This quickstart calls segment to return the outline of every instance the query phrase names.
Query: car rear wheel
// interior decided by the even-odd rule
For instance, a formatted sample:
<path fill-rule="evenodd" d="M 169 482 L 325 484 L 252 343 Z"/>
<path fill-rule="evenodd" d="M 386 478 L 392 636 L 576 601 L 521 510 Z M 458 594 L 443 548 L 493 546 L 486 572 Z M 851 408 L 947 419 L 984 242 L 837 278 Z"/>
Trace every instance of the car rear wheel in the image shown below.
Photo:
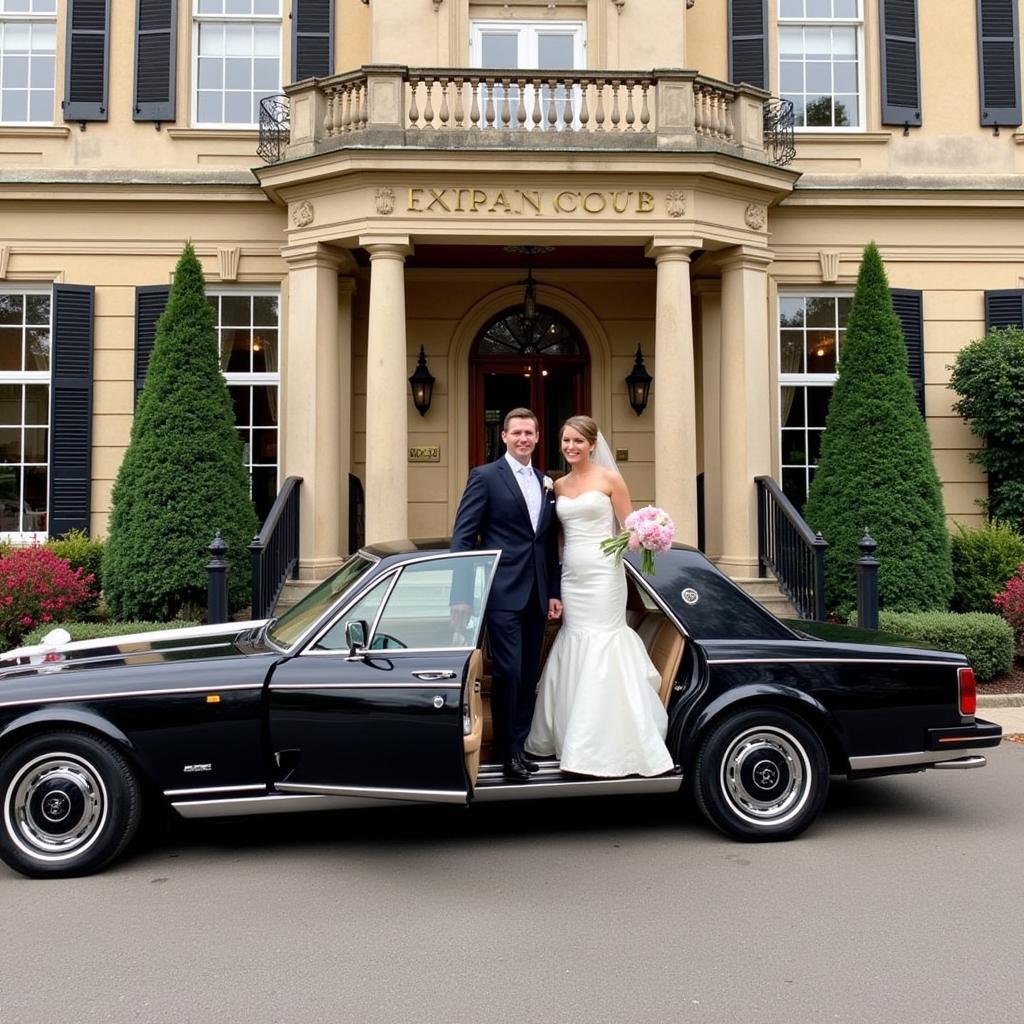
<path fill-rule="evenodd" d="M 134 773 L 122 755 L 107 741 L 76 731 L 34 736 L 12 749 L 0 761 L 0 791 L 3 819 L 0 829 L 0 859 L 28 877 L 68 877 L 98 871 L 121 852 L 137 831 L 141 810 L 140 789 Z"/>
<path fill-rule="evenodd" d="M 819 738 L 802 720 L 782 712 L 765 709 L 754 709 L 734 714 L 712 728 L 701 745 L 695 764 L 694 792 L 699 808 L 714 825 L 731 837 L 745 841 L 789 840 L 805 830 L 815 819 L 824 805 L 828 788 L 828 759 Z"/>

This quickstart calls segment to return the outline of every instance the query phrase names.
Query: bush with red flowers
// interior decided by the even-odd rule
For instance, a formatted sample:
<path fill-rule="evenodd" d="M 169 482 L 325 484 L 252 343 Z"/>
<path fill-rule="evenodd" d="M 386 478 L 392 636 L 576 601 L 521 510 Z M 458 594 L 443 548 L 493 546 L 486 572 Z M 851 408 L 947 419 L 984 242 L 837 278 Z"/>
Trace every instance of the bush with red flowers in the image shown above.
<path fill-rule="evenodd" d="M 1017 567 L 1014 574 L 1009 580 L 1003 590 L 993 598 L 993 602 L 1013 629 L 1018 647 L 1024 646 L 1024 562 Z"/>
<path fill-rule="evenodd" d="M 16 645 L 22 636 L 37 625 L 54 623 L 73 618 L 77 610 L 91 601 L 95 596 L 92 587 L 95 578 L 80 568 L 72 569 L 68 561 L 39 545 L 13 549 L 0 559 L 0 646 L 6 650 Z"/>

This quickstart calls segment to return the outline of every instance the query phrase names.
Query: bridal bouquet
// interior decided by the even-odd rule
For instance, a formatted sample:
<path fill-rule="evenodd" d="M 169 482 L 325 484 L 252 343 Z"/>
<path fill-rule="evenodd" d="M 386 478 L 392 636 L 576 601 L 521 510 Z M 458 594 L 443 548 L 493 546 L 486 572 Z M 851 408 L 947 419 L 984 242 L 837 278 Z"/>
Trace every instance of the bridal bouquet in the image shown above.
<path fill-rule="evenodd" d="M 607 556 L 613 556 L 618 564 L 627 546 L 631 552 L 642 551 L 641 571 L 648 575 L 655 575 L 654 552 L 663 552 L 669 549 L 675 534 L 675 527 L 672 520 L 664 510 L 653 506 L 648 506 L 632 512 L 626 519 L 623 530 L 615 536 L 601 542 L 602 551 Z"/>

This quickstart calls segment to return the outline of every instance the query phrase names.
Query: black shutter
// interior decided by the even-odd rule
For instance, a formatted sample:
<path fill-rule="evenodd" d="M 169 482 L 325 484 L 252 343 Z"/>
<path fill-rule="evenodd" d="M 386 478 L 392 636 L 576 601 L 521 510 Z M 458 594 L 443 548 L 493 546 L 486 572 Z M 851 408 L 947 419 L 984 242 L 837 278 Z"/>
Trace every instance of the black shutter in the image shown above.
<path fill-rule="evenodd" d="M 923 330 L 923 294 L 920 290 L 902 289 L 891 289 L 893 307 L 900 321 L 907 351 L 908 372 L 914 386 L 916 401 L 923 417 L 925 414 Z"/>
<path fill-rule="evenodd" d="M 74 528 L 89 532 L 91 473 L 92 357 L 93 341 L 94 287 L 55 285 L 53 289 L 53 340 L 51 354 L 50 458 L 49 465 L 49 536 L 57 537 Z"/>
<path fill-rule="evenodd" d="M 134 373 L 134 396 L 136 404 L 144 386 L 149 363 L 155 341 L 156 323 L 166 307 L 170 292 L 170 285 L 137 287 L 135 298 L 135 350 Z"/>
<path fill-rule="evenodd" d="M 110 0 L 68 0 L 65 76 L 65 98 L 63 102 L 63 114 L 66 121 L 107 121 Z"/>
<path fill-rule="evenodd" d="M 767 0 L 729 0 L 728 9 L 729 44 L 729 80 L 734 83 L 744 82 L 762 89 L 768 90 L 769 78 L 767 71 L 768 60 L 767 19 Z"/>
<path fill-rule="evenodd" d="M 1018 126 L 1022 123 L 1020 91 L 1020 53 L 1018 30 L 1017 0 L 977 0 L 978 44 L 982 126 Z"/>
<path fill-rule="evenodd" d="M 1015 327 L 1024 329 L 1024 290 L 1018 289 L 1010 290 L 985 291 L 984 304 L 986 333 L 993 328 Z"/>
<path fill-rule="evenodd" d="M 309 78 L 330 76 L 333 72 L 334 0 L 294 0 L 292 18 L 292 81 L 297 82 Z"/>
<path fill-rule="evenodd" d="M 174 121 L 176 113 L 176 52 L 177 0 L 138 0 L 136 14 L 136 38 L 133 118 L 137 121 Z"/>
<path fill-rule="evenodd" d="M 920 126 L 922 122 L 921 113 L 917 0 L 880 0 L 880 27 L 882 90 L 882 124 L 903 126 L 908 125 Z"/>

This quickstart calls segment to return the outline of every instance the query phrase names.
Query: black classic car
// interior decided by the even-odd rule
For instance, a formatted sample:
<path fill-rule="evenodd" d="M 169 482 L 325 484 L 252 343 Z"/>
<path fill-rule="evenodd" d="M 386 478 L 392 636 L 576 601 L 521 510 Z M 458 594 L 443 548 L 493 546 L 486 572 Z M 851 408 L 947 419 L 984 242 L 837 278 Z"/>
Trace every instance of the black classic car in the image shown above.
<path fill-rule="evenodd" d="M 974 676 L 963 655 L 903 646 L 890 638 L 809 623 L 783 623 L 750 598 L 697 551 L 678 545 L 659 558 L 656 577 L 644 577 L 627 555 L 628 615 L 659 671 L 676 770 L 654 778 L 604 779 L 562 775 L 556 761 L 545 761 L 528 783 L 508 783 L 490 756 L 489 673 L 482 619 L 499 551 L 450 553 L 442 540 L 367 547 L 280 618 L 19 649 L 0 656 L 0 857 L 15 870 L 34 877 L 76 875 L 98 870 L 119 854 L 134 836 L 145 803 L 164 801 L 185 817 L 242 815 L 402 802 L 453 804 L 691 790 L 702 811 L 723 833 L 740 840 L 787 839 L 806 829 L 825 803 L 830 773 L 858 777 L 935 768 L 971 768 L 986 763 L 977 750 L 998 745 L 1000 727 L 975 718 Z M 448 612 L 453 581 L 473 598 L 470 622 L 458 632 Z"/>

